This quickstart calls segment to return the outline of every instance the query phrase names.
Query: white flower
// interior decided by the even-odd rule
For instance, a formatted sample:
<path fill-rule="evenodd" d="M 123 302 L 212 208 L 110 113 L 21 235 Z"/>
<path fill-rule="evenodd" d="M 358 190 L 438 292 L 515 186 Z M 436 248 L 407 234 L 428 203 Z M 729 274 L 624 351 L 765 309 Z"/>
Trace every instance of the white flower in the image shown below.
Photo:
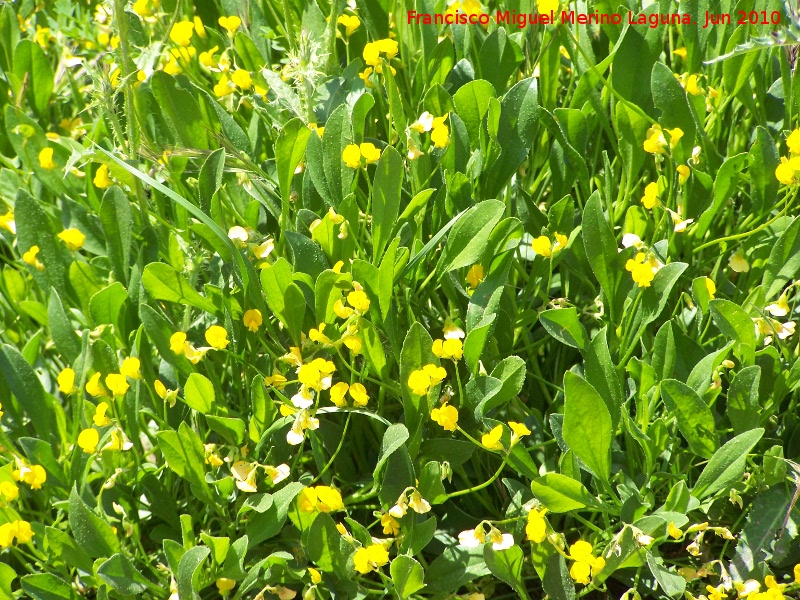
<path fill-rule="evenodd" d="M 741 253 L 738 251 L 732 255 L 729 260 L 729 265 L 732 270 L 738 273 L 747 272 L 750 270 L 750 266 L 748 262 Z"/>
<path fill-rule="evenodd" d="M 421 133 L 424 132 L 429 132 L 432 128 L 434 119 L 433 115 L 426 111 L 420 115 L 420 117 L 409 127 L 412 129 Z"/>
<path fill-rule="evenodd" d="M 294 406 L 300 409 L 307 409 L 313 405 L 314 394 L 313 391 L 309 390 L 303 385 L 298 392 L 291 397 L 291 401 Z"/>
<path fill-rule="evenodd" d="M 780 324 L 777 335 L 779 339 L 783 340 L 794 335 L 795 331 L 795 321 L 790 321 L 785 323 Z"/>
<path fill-rule="evenodd" d="M 493 541 L 492 546 L 493 550 L 498 551 L 506 550 L 510 548 L 514 545 L 514 539 L 512 534 L 505 533 L 498 536 L 494 535 L 492 539 Z"/>
<path fill-rule="evenodd" d="M 445 325 L 443 329 L 443 339 L 465 339 L 465 332 L 460 328 L 448 319 L 447 318 Z"/>
<path fill-rule="evenodd" d="M 228 233 L 228 237 L 232 240 L 237 247 L 243 247 L 247 242 L 249 238 L 249 235 L 246 229 L 240 226 L 234 226 L 229 229 Z"/>
<path fill-rule="evenodd" d="M 284 480 L 290 476 L 291 470 L 287 464 L 283 463 L 283 464 L 276 466 L 278 467 L 266 466 L 265 469 L 270 479 L 273 484 L 277 484 Z"/>
<path fill-rule="evenodd" d="M 788 302 L 785 296 L 781 296 L 777 302 L 769 305 L 765 307 L 765 310 L 773 316 L 778 317 L 786 316 L 788 314 L 789 310 Z"/>
<path fill-rule="evenodd" d="M 638 248 L 643 245 L 641 238 L 637 235 L 633 233 L 627 233 L 623 235 L 622 242 L 622 246 L 625 248 L 634 247 Z"/>
<path fill-rule="evenodd" d="M 413 510 L 419 514 L 425 514 L 431 510 L 431 506 L 421 495 L 417 490 L 414 490 L 411 495 L 408 504 Z"/>
<path fill-rule="evenodd" d="M 482 529 L 472 529 L 463 531 L 458 535 L 459 541 L 459 545 L 470 548 L 471 547 L 476 547 L 485 542 L 485 535 Z"/>

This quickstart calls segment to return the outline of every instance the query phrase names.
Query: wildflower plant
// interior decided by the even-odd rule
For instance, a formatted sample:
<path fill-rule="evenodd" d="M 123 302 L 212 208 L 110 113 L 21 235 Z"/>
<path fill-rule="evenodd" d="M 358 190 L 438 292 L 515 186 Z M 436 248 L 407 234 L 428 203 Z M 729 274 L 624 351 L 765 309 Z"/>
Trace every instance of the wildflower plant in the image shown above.
<path fill-rule="evenodd" d="M 524 30 L 496 18 L 497 5 L 471 0 L 427 4 L 454 24 L 412 24 L 400 3 L 342 2 L 109 0 L 104 2 L 4 2 L 0 13 L 0 598 L 401 598 L 668 598 L 776 600 L 800 595 L 800 438 L 797 315 L 800 262 L 800 127 L 794 59 L 779 44 L 798 41 L 795 8 L 774 2 L 756 7 L 768 22 L 702 27 L 537 23 Z M 554 0 L 530 4 L 527 18 L 573 9 Z"/>

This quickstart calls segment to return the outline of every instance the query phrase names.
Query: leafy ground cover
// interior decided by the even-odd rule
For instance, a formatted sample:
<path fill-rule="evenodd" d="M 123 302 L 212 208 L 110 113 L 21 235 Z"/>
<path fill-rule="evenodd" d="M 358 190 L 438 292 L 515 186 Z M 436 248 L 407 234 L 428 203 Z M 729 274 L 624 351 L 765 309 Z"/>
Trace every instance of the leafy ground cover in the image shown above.
<path fill-rule="evenodd" d="M 681 598 L 777 600 L 800 594 L 798 356 L 796 320 L 800 263 L 798 83 L 791 51 L 799 33 L 792 14 L 774 0 L 595 5 L 600 12 L 688 13 L 699 25 L 497 25 L 497 9 L 547 13 L 561 9 L 555 1 L 492 3 L 396 2 L 115 0 L 108 2 L 17 0 L 0 6 L 0 404 L 0 598 L 467 598 Z M 493 16 L 489 24 L 421 26 L 404 18 L 407 11 Z M 706 11 L 732 14 L 732 23 L 702 28 Z"/>

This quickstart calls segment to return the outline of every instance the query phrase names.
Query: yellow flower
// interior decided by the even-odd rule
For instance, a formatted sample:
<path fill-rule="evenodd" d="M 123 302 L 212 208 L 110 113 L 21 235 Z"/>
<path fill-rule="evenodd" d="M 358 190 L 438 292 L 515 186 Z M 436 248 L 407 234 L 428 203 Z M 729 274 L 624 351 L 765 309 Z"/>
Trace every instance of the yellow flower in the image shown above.
<path fill-rule="evenodd" d="M 361 165 L 361 154 L 358 146 L 354 144 L 349 144 L 343 149 L 342 158 L 348 168 L 359 168 Z"/>
<path fill-rule="evenodd" d="M 357 289 L 354 291 L 349 293 L 347 297 L 347 302 L 356 310 L 362 313 L 366 312 L 369 309 L 370 301 L 363 289 Z"/>
<path fill-rule="evenodd" d="M 380 522 L 383 528 L 383 533 L 386 535 L 390 535 L 395 536 L 399 533 L 400 529 L 399 523 L 393 516 L 388 513 L 384 513 L 381 517 Z"/>
<path fill-rule="evenodd" d="M 364 157 L 367 165 L 377 162 L 380 158 L 381 154 L 379 150 L 372 143 L 367 142 L 359 144 L 359 148 L 360 154 Z"/>
<path fill-rule="evenodd" d="M 706 586 L 706 591 L 709 592 L 708 600 L 722 600 L 728 597 L 724 592 L 724 587 L 721 583 L 720 585 L 716 587 L 709 585 Z"/>
<path fill-rule="evenodd" d="M 373 85 L 369 79 L 373 72 L 373 67 L 366 67 L 363 72 L 359 72 L 359 76 L 363 81 L 366 88 L 373 87 Z"/>
<path fill-rule="evenodd" d="M 92 428 L 85 429 L 80 432 L 77 442 L 79 447 L 86 453 L 90 454 L 96 452 L 99 441 L 99 434 L 96 429 Z"/>
<path fill-rule="evenodd" d="M 342 338 L 345 345 L 349 350 L 355 354 L 360 354 L 363 343 L 360 337 L 355 335 L 349 335 Z"/>
<path fill-rule="evenodd" d="M 58 238 L 62 240 L 71 251 L 75 251 L 81 248 L 84 244 L 86 237 L 81 231 L 75 228 L 70 228 L 64 230 L 58 234 Z"/>
<path fill-rule="evenodd" d="M 128 357 L 123 360 L 120 369 L 120 373 L 125 376 L 137 380 L 141 378 L 140 369 L 140 360 L 135 357 Z"/>
<path fill-rule="evenodd" d="M 312 123 L 310 123 L 307 125 L 309 129 L 313 131 L 317 134 L 319 138 L 322 138 L 324 134 L 324 127 L 320 127 L 316 125 L 318 124 Z"/>
<path fill-rule="evenodd" d="M 463 345 L 460 339 L 454 338 L 456 339 L 438 339 L 433 342 L 432 349 L 433 354 L 439 358 L 442 358 L 456 360 L 460 360 L 463 355 Z"/>
<path fill-rule="evenodd" d="M 16 234 L 16 228 L 14 218 L 14 214 L 12 210 L 0 215 L 0 229 L 4 229 L 13 234 Z"/>
<path fill-rule="evenodd" d="M 64 394 L 71 394 L 78 390 L 75 385 L 75 380 L 76 374 L 72 368 L 67 367 L 60 372 L 57 379 L 59 391 Z"/>
<path fill-rule="evenodd" d="M 476 264 L 471 266 L 469 270 L 465 279 L 469 286 L 473 290 L 482 282 L 485 277 L 484 270 L 481 264 Z"/>
<path fill-rule="evenodd" d="M 792 159 L 788 159 L 785 157 L 781 157 L 781 163 L 776 167 L 775 174 L 777 179 L 784 185 L 792 185 L 797 183 L 796 172 L 800 170 L 800 157 L 793 157 Z"/>
<path fill-rule="evenodd" d="M 322 582 L 322 576 L 320 572 L 316 569 L 311 567 L 307 567 L 308 572 L 311 578 L 312 584 L 316 585 Z"/>
<path fill-rule="evenodd" d="M 398 53 L 398 43 L 394 40 L 390 38 L 386 38 L 377 41 L 376 44 L 380 52 L 386 54 L 386 58 L 390 60 Z"/>
<path fill-rule="evenodd" d="M 195 26 L 195 30 L 197 34 L 200 38 L 206 38 L 206 31 L 203 22 L 199 16 L 195 16 L 193 19 Z"/>
<path fill-rule="evenodd" d="M 10 502 L 17 499 L 19 494 L 19 490 L 17 486 L 12 482 L 8 481 L 2 481 L 0 484 L 0 494 L 4 499 L 5 502 Z"/>
<path fill-rule="evenodd" d="M 544 14 L 549 14 L 558 10 L 559 6 L 558 0 L 537 0 L 537 9 L 539 13 Z"/>
<path fill-rule="evenodd" d="M 786 138 L 786 144 L 791 154 L 796 155 L 800 155 L 800 129 L 796 129 Z"/>
<path fill-rule="evenodd" d="M 136 0 L 132 7 L 133 12 L 142 17 L 151 16 L 153 13 L 148 1 L 149 0 Z"/>
<path fill-rule="evenodd" d="M 359 27 L 361 23 L 360 19 L 356 16 L 345 15 L 341 15 L 336 22 L 339 24 L 345 26 L 346 31 L 345 32 L 347 37 L 351 36 Z"/>
<path fill-rule="evenodd" d="M 343 502 L 340 493 L 336 490 L 328 486 L 321 485 L 319 486 L 304 488 L 300 494 L 298 501 L 298 507 L 301 512 L 312 512 L 317 511 L 327 513 L 339 511 L 344 509 Z"/>
<path fill-rule="evenodd" d="M 376 42 L 370 42 L 365 45 L 362 54 L 362 56 L 366 64 L 372 66 L 377 66 L 380 62 L 380 51 Z"/>
<path fill-rule="evenodd" d="M 535 253 L 541 256 L 546 257 L 552 257 L 552 243 L 549 237 L 543 235 L 534 239 L 532 243 L 532 248 Z"/>
<path fill-rule="evenodd" d="M 590 577 L 596 576 L 602 569 L 605 565 L 605 560 L 600 557 L 595 558 L 593 555 L 593 546 L 588 542 L 580 540 L 569 547 L 569 558 L 575 561 L 570 570 L 570 576 L 578 583 L 586 585 L 590 582 Z"/>
<path fill-rule="evenodd" d="M 685 47 L 681 47 L 674 50 L 673 51 L 673 55 L 677 56 L 684 60 L 686 60 L 687 56 L 687 50 Z"/>
<path fill-rule="evenodd" d="M 433 115 L 427 111 L 424 111 L 419 117 L 409 128 L 420 133 L 428 132 L 432 129 L 433 125 L 434 119 Z"/>
<path fill-rule="evenodd" d="M 190 45 L 194 27 L 194 23 L 190 21 L 182 21 L 174 24 L 171 29 L 169 36 L 171 40 L 180 46 L 185 47 Z"/>
<path fill-rule="evenodd" d="M 360 383 L 355 383 L 350 386 L 349 394 L 353 399 L 355 406 L 360 407 L 366 406 L 369 401 L 369 396 L 367 392 L 365 387 Z"/>
<path fill-rule="evenodd" d="M 214 91 L 216 96 L 220 98 L 228 95 L 234 93 L 235 88 L 229 85 L 229 80 L 227 76 L 223 74 L 220 80 L 214 87 Z"/>
<path fill-rule="evenodd" d="M 279 372 L 275 370 L 272 375 L 264 378 L 265 385 L 275 387 L 279 389 L 283 388 L 287 381 L 286 377 Z"/>
<path fill-rule="evenodd" d="M 170 348 L 172 352 L 178 355 L 183 354 L 185 344 L 187 340 L 186 333 L 182 332 L 175 332 L 170 338 Z"/>
<path fill-rule="evenodd" d="M 215 349 L 220 350 L 224 349 L 229 345 L 229 341 L 227 338 L 227 331 L 222 327 L 217 325 L 213 325 L 205 332 L 205 338 L 208 344 Z"/>
<path fill-rule="evenodd" d="M 10 547 L 13 543 L 15 535 L 17 531 L 16 522 L 0 524 L 0 548 L 6 548 Z"/>
<path fill-rule="evenodd" d="M 682 137 L 683 137 L 684 133 L 680 128 L 676 128 L 672 129 L 664 129 L 670 136 L 670 148 L 673 149 L 676 147 Z"/>
<path fill-rule="evenodd" d="M 433 420 L 447 431 L 452 432 L 456 430 L 459 414 L 457 409 L 453 406 L 446 403 L 439 407 L 437 407 L 432 410 L 430 415 L 432 420 Z"/>
<path fill-rule="evenodd" d="M 258 309 L 250 309 L 245 312 L 243 316 L 243 322 L 246 328 L 247 327 L 249 331 L 253 332 L 257 332 L 263 322 L 262 315 Z"/>
<path fill-rule="evenodd" d="M 16 477 L 16 471 L 15 474 L 15 479 L 20 480 L 29 485 L 34 490 L 41 489 L 47 478 L 47 474 L 44 468 L 40 465 L 29 465 L 31 466 L 22 468 L 19 472 L 19 478 Z"/>
<path fill-rule="evenodd" d="M 685 88 L 686 92 L 692 95 L 699 95 L 703 94 L 703 90 L 700 87 L 698 83 L 699 75 L 693 74 L 689 75 L 686 81 Z"/>
<path fill-rule="evenodd" d="M 229 592 L 235 588 L 236 582 L 235 580 L 223 577 L 221 577 L 216 579 L 215 584 L 217 588 L 221 595 L 226 596 L 230 593 Z"/>
<path fill-rule="evenodd" d="M 655 270 L 650 262 L 646 260 L 646 256 L 644 252 L 637 252 L 635 259 L 629 259 L 626 263 L 626 269 L 631 273 L 633 280 L 640 287 L 649 287 L 655 275 Z"/>
<path fill-rule="evenodd" d="M 516 422 L 509 421 L 508 425 L 512 432 L 512 441 L 516 438 L 520 438 L 531 434 L 531 432 L 524 424 Z"/>
<path fill-rule="evenodd" d="M 682 185 L 687 181 L 690 175 L 691 171 L 687 165 L 680 165 L 676 168 L 679 178 L 679 183 Z"/>
<path fill-rule="evenodd" d="M 40 166 L 44 169 L 48 170 L 57 168 L 56 164 L 53 160 L 53 156 L 54 152 L 53 148 L 47 147 L 40 151 L 38 158 Z"/>
<path fill-rule="evenodd" d="M 539 510 L 532 508 L 528 515 L 526 527 L 526 538 L 535 543 L 542 543 L 546 538 L 547 523 L 544 517 L 548 509 Z"/>
<path fill-rule="evenodd" d="M 346 402 L 344 398 L 349 388 L 348 384 L 344 382 L 340 382 L 330 387 L 330 398 L 333 404 L 338 407 L 342 407 L 346 406 Z"/>
<path fill-rule="evenodd" d="M 321 358 L 316 358 L 309 363 L 303 364 L 297 369 L 298 381 L 305 386 L 318 392 L 324 389 L 329 389 L 332 384 L 332 373 L 335 372 L 335 366 L 331 361 L 327 361 Z"/>
<path fill-rule="evenodd" d="M 362 574 L 366 574 L 388 563 L 389 559 L 388 551 L 381 544 L 372 544 L 366 547 L 362 547 L 357 550 L 353 557 L 355 569 Z"/>
<path fill-rule="evenodd" d="M 103 164 L 97 169 L 93 182 L 96 187 L 103 189 L 111 186 L 114 182 L 109 176 L 109 169 L 107 165 Z"/>
<path fill-rule="evenodd" d="M 556 232 L 554 234 L 555 242 L 553 246 L 553 254 L 558 252 L 567 246 L 568 242 L 568 238 L 566 235 Z"/>
<path fill-rule="evenodd" d="M 105 379 L 105 386 L 111 391 L 114 396 L 124 396 L 129 388 L 125 375 L 118 373 L 111 373 Z"/>
<path fill-rule="evenodd" d="M 741 251 L 738 251 L 732 255 L 729 260 L 729 265 L 732 270 L 738 273 L 747 272 L 750 270 L 750 266 L 748 262 L 744 257 Z"/>
<path fill-rule="evenodd" d="M 219 50 L 219 46 L 215 45 L 214 47 L 209 50 L 205 52 L 200 53 L 198 60 L 203 65 L 209 68 L 217 68 L 217 63 L 214 57 L 214 53 Z"/>
<path fill-rule="evenodd" d="M 800 584 L 800 563 L 799 563 L 795 565 L 793 570 L 795 581 L 796 584 Z"/>
<path fill-rule="evenodd" d="M 353 315 L 355 311 L 351 308 L 345 306 L 341 299 L 340 299 L 335 302 L 334 307 L 334 312 L 338 317 L 342 319 L 346 319 Z"/>
<path fill-rule="evenodd" d="M 660 126 L 655 125 L 647 131 L 643 147 L 646 152 L 653 154 L 666 153 L 666 140 L 665 140 Z"/>
<path fill-rule="evenodd" d="M 449 127 L 443 123 L 435 124 L 431 132 L 431 140 L 436 148 L 446 148 L 449 142 Z M 447 118 L 445 116 L 441 119 Z"/>
<path fill-rule="evenodd" d="M 714 299 L 716 290 L 715 282 L 710 278 L 706 277 L 704 282 L 710 299 Z"/>
<path fill-rule="evenodd" d="M 481 439 L 483 446 L 490 450 L 501 450 L 504 448 L 500 440 L 503 433 L 503 429 L 502 425 L 497 425 L 488 433 L 483 435 Z"/>
<path fill-rule="evenodd" d="M 109 407 L 108 402 L 101 402 L 96 406 L 95 413 L 93 419 L 94 424 L 99 427 L 104 427 L 110 425 L 112 421 L 105 415 Z"/>
<path fill-rule="evenodd" d="M 238 69 L 233 72 L 231 76 L 231 80 L 239 87 L 246 90 L 252 88 L 252 82 L 250 74 L 248 71 L 242 69 Z"/>
<path fill-rule="evenodd" d="M 238 28 L 241 24 L 241 18 L 235 15 L 230 16 L 225 16 L 219 17 L 218 21 L 219 25 L 226 29 L 230 35 L 233 35 Z"/>
<path fill-rule="evenodd" d="M 101 374 L 99 371 L 89 378 L 85 386 L 86 392 L 95 397 L 106 396 L 108 395 L 106 391 L 100 382 Z"/>
<path fill-rule="evenodd" d="M 45 268 L 43 264 L 38 260 L 37 255 L 40 250 L 39 246 L 35 245 L 31 246 L 29 250 L 23 254 L 22 258 L 24 263 L 34 267 L 40 271 Z"/>
<path fill-rule="evenodd" d="M 654 182 L 650 182 L 645 188 L 644 194 L 641 200 L 641 202 L 645 208 L 649 210 L 658 204 L 659 200 L 658 193 L 658 184 Z"/>
<path fill-rule="evenodd" d="M 675 523 L 671 521 L 668 526 L 667 531 L 668 535 L 674 539 L 680 539 L 683 535 L 682 531 L 676 527 Z"/>
<path fill-rule="evenodd" d="M 427 394 L 431 386 L 431 378 L 423 369 L 413 371 L 410 375 L 407 383 L 413 394 L 421 396 Z"/>

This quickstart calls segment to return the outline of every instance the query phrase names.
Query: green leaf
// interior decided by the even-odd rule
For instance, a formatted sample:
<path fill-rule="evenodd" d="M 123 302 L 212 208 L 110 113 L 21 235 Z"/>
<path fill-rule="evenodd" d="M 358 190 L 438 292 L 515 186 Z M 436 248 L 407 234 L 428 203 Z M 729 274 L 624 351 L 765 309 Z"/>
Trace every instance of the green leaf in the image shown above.
<path fill-rule="evenodd" d="M 23 356 L 15 347 L 5 343 L 0 349 L 0 370 L 10 391 L 17 399 L 30 420 L 39 437 L 49 441 L 53 424 L 49 405 L 42 385 L 36 373 Z"/>
<path fill-rule="evenodd" d="M 549 473 L 531 482 L 531 489 L 534 495 L 539 500 L 553 513 L 563 513 L 588 507 L 597 507 L 597 502 L 582 483 L 570 477 L 557 473 Z"/>
<path fill-rule="evenodd" d="M 491 83 L 482 79 L 467 82 L 457 90 L 453 97 L 457 113 L 462 120 L 468 132 L 472 148 L 477 148 L 480 144 L 480 134 L 482 121 L 488 110 L 489 104 L 489 99 L 495 96 L 495 90 Z"/>
<path fill-rule="evenodd" d="M 210 212 L 212 199 L 215 193 L 220 189 L 223 179 L 226 156 L 224 148 L 220 148 L 209 154 L 202 165 L 198 177 L 198 190 L 199 202 L 202 209 L 206 213 Z"/>
<path fill-rule="evenodd" d="M 41 273 L 33 268 L 32 273 L 34 278 L 42 289 L 53 287 L 66 296 L 66 287 L 67 267 L 69 259 L 67 251 L 62 243 L 58 241 L 50 219 L 39 202 L 32 197 L 26 190 L 20 189 L 17 193 L 14 209 L 15 218 L 17 229 L 17 246 L 26 251 L 36 244 L 40 249 L 37 257 L 44 264 L 45 268 Z"/>
<path fill-rule="evenodd" d="M 307 273 L 314 280 L 325 270 L 330 269 L 330 265 L 321 247 L 316 243 L 302 234 L 291 231 L 285 231 L 284 236 L 290 247 L 292 260 L 295 272 Z"/>
<path fill-rule="evenodd" d="M 490 234 L 503 215 L 505 208 L 504 203 L 494 200 L 486 200 L 471 208 L 458 220 L 448 238 L 437 267 L 438 273 L 445 273 L 449 271 L 471 265 L 479 261 L 488 244 Z"/>
<path fill-rule="evenodd" d="M 550 598 L 557 600 L 572 600 L 576 597 L 574 584 L 569 572 L 564 556 L 555 552 L 547 558 L 545 573 L 543 579 L 543 588 Z"/>
<path fill-rule="evenodd" d="M 291 283 L 285 289 L 283 302 L 284 306 L 284 319 L 288 330 L 294 342 L 299 345 L 300 344 L 303 322 L 305 315 L 306 305 L 306 301 L 302 291 L 298 285 Z"/>
<path fill-rule="evenodd" d="M 178 431 L 162 431 L 157 434 L 158 446 L 164 456 L 168 467 L 178 475 L 191 483 L 193 492 L 203 500 L 209 503 L 213 501 L 205 479 L 204 461 L 205 457 L 203 444 L 197 433 L 192 430 L 184 421 L 179 427 Z"/>
<path fill-rule="evenodd" d="M 615 430 L 620 418 L 620 412 L 623 401 L 622 385 L 611 358 L 606 337 L 606 329 L 605 327 L 596 334 L 587 348 L 584 368 L 587 381 L 595 388 L 604 400 L 612 418 L 612 426 Z"/>
<path fill-rule="evenodd" d="M 478 59 L 479 67 L 479 73 L 501 94 L 506 89 L 508 80 L 524 57 L 521 49 L 508 35 L 504 28 L 498 27 L 484 40 L 480 50 Z"/>
<path fill-rule="evenodd" d="M 289 508 L 294 499 L 305 487 L 302 483 L 293 481 L 272 495 L 273 504 L 262 513 L 255 513 L 248 518 L 246 530 L 249 542 L 249 548 L 255 547 L 263 541 L 280 533 L 286 520 Z"/>
<path fill-rule="evenodd" d="M 187 376 L 194 371 L 193 366 L 184 355 L 177 355 L 170 349 L 170 338 L 176 331 L 164 317 L 157 311 L 148 305 L 143 303 L 139 309 L 139 316 L 147 336 L 156 348 L 163 359 L 172 365 L 182 374 Z"/>
<path fill-rule="evenodd" d="M 680 128 L 684 134 L 675 150 L 678 157 L 689 157 L 695 142 L 696 128 L 695 117 L 685 91 L 671 69 L 665 63 L 657 62 L 653 65 L 651 85 L 655 107 L 661 110 L 660 125 L 666 129 Z"/>
<path fill-rule="evenodd" d="M 710 313 L 715 324 L 725 336 L 736 341 L 746 347 L 745 352 L 752 354 L 756 346 L 756 335 L 752 320 L 748 314 L 736 304 L 726 299 L 715 299 L 710 301 L 709 306 Z"/>
<path fill-rule="evenodd" d="M 5 3 L 0 9 L 0 69 L 4 72 L 9 72 L 12 70 L 14 50 L 17 45 L 20 35 L 20 26 L 13 8 L 10 3 Z"/>
<path fill-rule="evenodd" d="M 115 282 L 99 291 L 92 296 L 89 303 L 89 311 L 93 321 L 97 325 L 105 324 L 116 325 L 118 320 L 119 314 L 122 307 L 128 298 L 128 293 L 124 286 L 119 282 Z"/>
<path fill-rule="evenodd" d="M 378 264 L 397 220 L 400 206 L 404 169 L 403 161 L 399 153 L 391 146 L 387 146 L 382 155 L 376 169 L 372 191 L 372 197 L 373 225 L 372 229 L 373 247 L 373 264 Z"/>
<path fill-rule="evenodd" d="M 186 551 L 180 559 L 178 564 L 177 581 L 179 598 L 189 600 L 197 600 L 200 596 L 196 593 L 200 591 L 200 567 L 203 563 L 210 553 L 210 549 L 204 546 L 196 546 Z"/>
<path fill-rule="evenodd" d="M 242 419 L 229 417 L 219 417 L 210 415 L 206 415 L 206 420 L 210 428 L 226 439 L 231 444 L 239 446 L 244 442 L 245 436 L 245 424 Z"/>
<path fill-rule="evenodd" d="M 762 283 L 765 289 L 765 296 L 767 300 L 774 298 L 781 290 L 785 284 L 794 278 L 800 270 L 800 216 L 789 224 L 772 247 L 765 268 Z"/>
<path fill-rule="evenodd" d="M 93 568 L 93 563 L 92 559 L 77 543 L 70 535 L 58 529 L 51 527 L 46 527 L 45 531 L 46 539 L 49 549 L 53 552 L 54 556 L 64 561 L 67 565 L 78 568 L 86 572 L 92 572 Z"/>
<path fill-rule="evenodd" d="M 206 377 L 198 373 L 191 373 L 187 379 L 184 390 L 184 397 L 187 405 L 204 415 L 206 415 L 212 411 L 215 401 L 215 392 L 213 383 Z"/>
<path fill-rule="evenodd" d="M 110 557 L 120 550 L 119 542 L 112 528 L 106 521 L 95 514 L 78 494 L 77 488 L 73 487 L 69 501 L 69 524 L 76 541 L 81 548 L 92 558 Z"/>
<path fill-rule="evenodd" d="M 505 550 L 494 551 L 491 544 L 484 544 L 484 559 L 492 574 L 516 590 L 523 597 L 525 586 L 522 577 L 522 573 L 524 558 L 523 550 L 520 546 L 514 545 Z"/>
<path fill-rule="evenodd" d="M 651 286 L 644 289 L 642 297 L 642 307 L 643 319 L 641 327 L 645 326 L 658 318 L 666 305 L 669 295 L 678 279 L 688 266 L 686 263 L 678 262 L 667 264 L 656 273 Z"/>
<path fill-rule="evenodd" d="M 152 92 L 164 116 L 174 129 L 181 143 L 188 148 L 203 150 L 210 150 L 207 132 L 211 128 L 208 122 L 204 120 L 199 105 L 192 93 L 178 85 L 178 79 L 160 70 L 154 72 L 149 81 Z"/>
<path fill-rule="evenodd" d="M 33 574 L 22 577 L 21 584 L 23 591 L 35 600 L 77 600 L 78 596 L 73 590 L 70 584 L 55 575 L 48 573 L 42 573 L 38 574 Z"/>
<path fill-rule="evenodd" d="M 416 560 L 409 556 L 399 555 L 392 562 L 390 566 L 390 574 L 396 591 L 403 600 L 409 597 L 424 587 L 424 571 L 422 567 Z"/>
<path fill-rule="evenodd" d="M 448 593 L 477 578 L 489 574 L 490 571 L 484 560 L 482 547 L 468 548 L 456 546 L 447 548 L 429 565 L 425 572 L 426 591 L 432 593 L 446 592 Z"/>
<path fill-rule="evenodd" d="M 387 428 L 384 434 L 381 445 L 381 449 L 377 463 L 374 469 L 374 479 L 376 483 L 379 482 L 380 470 L 392 454 L 402 446 L 409 438 L 409 433 L 405 425 L 397 423 Z"/>
<path fill-rule="evenodd" d="M 48 305 L 48 322 L 52 338 L 58 350 L 66 360 L 70 364 L 75 361 L 81 350 L 81 342 L 79 337 L 68 318 L 58 293 L 55 288 L 52 288 Z"/>
<path fill-rule="evenodd" d="M 303 542 L 309 559 L 315 563 L 322 571 L 337 573 L 341 575 L 345 575 L 348 556 L 341 550 L 343 541 L 346 548 L 353 548 L 346 543 L 337 529 L 336 524 L 331 516 L 321 512 L 314 519 L 310 527 L 303 535 Z"/>
<path fill-rule="evenodd" d="M 130 258 L 132 238 L 133 219 L 129 200 L 125 194 L 117 185 L 108 188 L 104 194 L 99 211 L 99 215 L 106 238 L 106 251 L 116 278 L 127 285 L 130 271 Z"/>
<path fill-rule="evenodd" d="M 577 311 L 575 307 L 557 308 L 543 311 L 539 315 L 540 322 L 550 335 L 560 342 L 577 349 L 584 351 L 589 342 L 588 335 L 585 329 L 578 319 Z"/>
<path fill-rule="evenodd" d="M 669 412 L 676 414 L 679 430 L 688 443 L 691 451 L 704 458 L 710 458 L 717 448 L 718 444 L 714 416 L 709 408 L 691 387 L 677 380 L 667 379 L 661 383 L 662 395 Z"/>
<path fill-rule="evenodd" d="M 635 111 L 626 103 L 617 102 L 615 112 L 615 124 L 619 137 L 619 153 L 625 167 L 626 182 L 635 182 L 645 161 L 646 154 L 643 148 L 643 142 L 650 124 L 639 112 Z M 631 27 L 627 31 L 635 33 L 635 28 Z M 620 56 L 619 52 L 614 56 Z M 618 73 L 614 72 L 615 78 Z"/>
<path fill-rule="evenodd" d="M 23 39 L 16 46 L 13 56 L 13 73 L 17 81 L 17 88 L 14 96 L 20 96 L 23 84 L 26 88 L 26 94 L 35 113 L 40 116 L 46 115 L 54 87 L 54 75 L 49 62 L 44 52 L 39 46 L 29 39 Z"/>
<path fill-rule="evenodd" d="M 127 558 L 122 554 L 118 553 L 113 556 L 101 564 L 97 570 L 97 576 L 108 585 L 121 594 L 130 595 L 142 594 L 148 587 L 149 583 Z"/>
<path fill-rule="evenodd" d="M 610 450 L 613 437 L 612 420 L 606 404 L 596 390 L 586 380 L 571 372 L 567 372 L 564 377 L 565 398 L 564 413 L 564 421 L 562 433 L 565 442 L 598 478 L 607 481 L 610 475 L 611 459 Z"/>
<path fill-rule="evenodd" d="M 151 263 L 144 267 L 142 278 L 142 283 L 145 289 L 154 299 L 177 303 L 186 306 L 192 306 L 212 314 L 217 312 L 216 306 L 209 300 L 198 293 L 183 276 L 170 266 L 164 263 Z"/>
<path fill-rule="evenodd" d="M 745 472 L 747 455 L 755 446 L 764 434 L 764 429 L 758 428 L 743 433 L 730 440 L 715 452 L 698 479 L 692 491 L 692 495 L 701 500 L 729 487 L 740 479 Z"/>
<path fill-rule="evenodd" d="M 290 198 L 292 179 L 296 169 L 303 158 L 311 131 L 300 118 L 296 118 L 287 122 L 282 128 L 275 145 L 275 157 L 281 195 L 283 202 L 288 203 Z"/>
<path fill-rule="evenodd" d="M 417 487 L 421 495 L 432 504 L 439 504 L 445 501 L 447 497 L 442 481 L 442 474 L 440 462 L 434 461 L 429 461 L 424 466 L 419 476 L 419 482 Z"/>
<path fill-rule="evenodd" d="M 343 149 L 353 141 L 352 124 L 348 106 L 345 102 L 335 109 L 326 122 L 322 140 L 317 136 L 308 136 L 306 159 L 309 175 L 319 193 L 328 204 L 337 208 L 350 192 L 352 183 L 355 176 L 355 169 L 347 167 L 342 158 Z"/>
<path fill-rule="evenodd" d="M 613 232 L 604 215 L 599 192 L 595 191 L 588 200 L 584 210 L 582 224 L 582 233 L 586 255 L 591 267 L 607 298 L 613 297 L 617 275 L 617 244 Z"/>
<path fill-rule="evenodd" d="M 686 580 L 680 575 L 667 569 L 662 558 L 654 556 L 651 551 L 647 551 L 646 558 L 648 566 L 659 585 L 666 595 L 673 598 L 676 598 L 683 595 L 686 587 Z"/>
<path fill-rule="evenodd" d="M 735 433 L 739 434 L 755 428 L 758 424 L 760 415 L 759 393 L 759 386 L 761 375 L 761 367 L 757 365 L 751 365 L 738 372 L 731 381 L 727 396 L 727 415 L 731 422 Z"/>

